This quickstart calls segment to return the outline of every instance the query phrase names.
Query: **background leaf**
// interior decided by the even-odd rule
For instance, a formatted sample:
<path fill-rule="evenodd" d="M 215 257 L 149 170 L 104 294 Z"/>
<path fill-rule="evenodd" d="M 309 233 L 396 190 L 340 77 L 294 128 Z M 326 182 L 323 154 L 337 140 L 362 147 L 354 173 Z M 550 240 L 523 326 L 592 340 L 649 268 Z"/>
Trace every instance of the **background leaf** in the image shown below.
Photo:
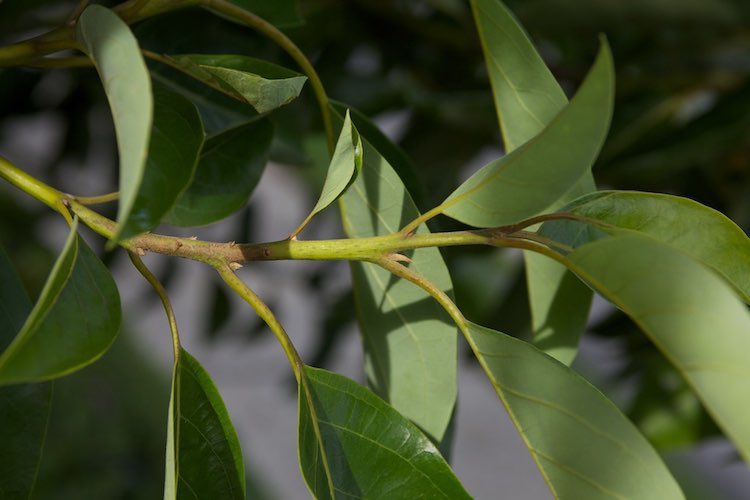
<path fill-rule="evenodd" d="M 264 118 L 230 129 L 208 138 L 202 150 L 192 183 L 179 199 L 165 219 L 168 223 L 180 226 L 196 226 L 208 224 L 222 219 L 240 209 L 244 206 L 258 182 L 268 159 L 273 133 L 272 125 Z"/>
<path fill-rule="evenodd" d="M 370 263 L 351 263 L 353 286 L 365 357 L 365 369 L 370 386 L 399 412 L 413 421 L 437 442 L 442 440 L 452 415 L 456 398 L 457 332 L 449 317 L 425 292 L 391 276 L 389 272 Z M 363 165 L 361 173 L 340 200 L 344 230 L 349 237 L 364 237 L 395 233 L 419 213 L 395 171 L 368 141 L 368 137 L 363 134 Z M 447 293 L 452 293 L 452 285 L 447 268 L 438 248 L 425 248 L 406 253 L 412 261 L 411 265 Z M 430 232 L 423 224 L 417 232 L 423 234 Z M 344 117 L 335 112 L 340 124 Z"/>
<path fill-rule="evenodd" d="M 153 86 L 154 98 L 154 119 L 145 172 L 132 210 L 121 231 L 121 238 L 127 238 L 151 230 L 157 226 L 191 182 L 199 157 L 204 138 L 204 131 L 197 109 L 188 99 L 160 84 Z"/>
<path fill-rule="evenodd" d="M 165 499 L 188 498 L 216 498 L 245 500 L 245 473 L 239 441 L 225 406 L 215 385 L 206 371 L 188 352 L 181 348 L 179 359 L 175 367 L 170 403 L 167 446 L 167 464 L 165 486 Z"/>
<path fill-rule="evenodd" d="M 458 499 L 470 497 L 434 445 L 418 428 L 370 391 L 345 377 L 331 372 L 305 366 L 304 370 L 312 395 L 324 445 L 330 466 L 337 498 L 381 498 L 408 499 L 421 497 Z M 299 404 L 299 440 L 300 460 L 304 476 L 314 495 L 319 498 L 328 498 L 328 490 L 319 485 L 319 465 L 315 459 L 318 444 L 311 428 L 311 415 L 306 404 Z"/>
<path fill-rule="evenodd" d="M 16 385 L 8 387 L 0 387 L 0 474 L 0 490 L 4 498 L 30 498 L 36 480 L 44 444 L 52 397 L 53 383 L 45 383 Z M 5 349 L 12 340 L 15 333 L 20 330 L 32 307 L 24 289 L 9 260 L 4 251 L 0 248 L 0 332 L 0 349 Z"/>
<path fill-rule="evenodd" d="M 603 41 L 596 62 L 571 102 L 540 134 L 509 154 L 487 165 L 457 188 L 440 206 L 444 214 L 474 227 L 493 227 L 513 223 L 547 209 L 575 185 L 589 169 L 604 141 L 612 113 L 614 86 L 612 59 L 607 44 Z"/>
<path fill-rule="evenodd" d="M 750 314 L 728 285 L 715 273 L 689 257 L 647 237 L 632 235 L 624 235 L 599 240 L 576 249 L 567 258 L 573 271 L 632 318 L 687 380 L 718 424 L 732 441 L 745 459 L 750 459 L 750 422 L 747 418 L 750 407 L 746 382 L 750 376 L 746 353 L 750 351 Z"/>
<path fill-rule="evenodd" d="M 78 235 L 74 224 L 64 248 L 53 268 L 36 304 L 17 335 L 0 357 L 0 385 L 45 380 L 59 377 L 80 369 L 98 359 L 108 348 L 114 340 L 119 330 L 121 318 L 119 295 L 115 284 L 108 270 Z"/>
<path fill-rule="evenodd" d="M 115 128 L 120 159 L 119 202 L 117 218 L 118 228 L 111 241 L 117 241 L 133 208 L 144 174 L 153 115 L 153 102 L 150 76 L 141 55 L 138 43 L 129 28 L 115 13 L 100 5 L 90 5 L 82 14 L 77 23 L 77 38 L 88 55 L 93 61 L 99 74 L 109 101 Z"/>

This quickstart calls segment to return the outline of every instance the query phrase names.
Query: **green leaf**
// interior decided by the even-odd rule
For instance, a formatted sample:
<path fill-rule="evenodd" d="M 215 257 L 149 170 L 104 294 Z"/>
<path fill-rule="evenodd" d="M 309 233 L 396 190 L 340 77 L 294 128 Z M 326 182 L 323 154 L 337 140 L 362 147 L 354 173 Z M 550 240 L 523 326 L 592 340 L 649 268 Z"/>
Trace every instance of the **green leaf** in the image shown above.
<path fill-rule="evenodd" d="M 177 55 L 173 56 L 165 56 L 173 66 L 212 87 L 242 102 L 249 104 L 259 113 L 265 113 L 289 103 L 299 95 L 307 78 L 301 74 L 262 60 L 240 55 Z"/>
<path fill-rule="evenodd" d="M 300 14 L 298 0 L 229 0 L 233 3 L 257 15 L 267 21 L 278 26 L 285 27 L 297 26 L 303 23 L 303 19 Z"/>
<path fill-rule="evenodd" d="M 611 55 L 607 43 L 603 40 L 597 60 L 574 98 L 549 124 L 540 134 L 505 156 L 487 165 L 462 184 L 439 207 L 444 214 L 474 227 L 493 227 L 512 223 L 534 215 L 548 208 L 573 187 L 590 168 L 600 149 L 608 129 L 613 105 L 614 81 Z"/>
<path fill-rule="evenodd" d="M 50 411 L 53 386 L 52 382 L 46 383 L 17 385 L 6 387 L 0 387 L 0 464 L 0 488 L 3 498 L 30 498 L 37 475 L 46 433 L 48 419 Z M 21 283 L 5 253 L 0 248 L 0 332 L 0 348 L 4 349 L 12 340 L 14 335 L 22 326 L 32 307 Z"/>
<path fill-rule="evenodd" d="M 311 391 L 318 423 L 331 472 L 336 498 L 442 498 L 457 499 L 470 497 L 434 445 L 417 427 L 370 391 L 344 376 L 307 366 L 303 368 Z M 302 470 L 308 485 L 316 498 L 331 498 L 330 491 L 324 481 L 318 456 L 318 443 L 312 427 L 312 416 L 307 404 L 302 404 L 300 392 L 299 417 L 299 451 Z"/>
<path fill-rule="evenodd" d="M 520 340 L 466 321 L 466 335 L 477 357 L 555 497 L 564 499 L 599 498 L 675 499 L 684 498 L 682 492 L 659 456 L 631 422 L 599 391 L 571 369 Z"/>
<path fill-rule="evenodd" d="M 196 226 L 208 224 L 222 219 L 244 207 L 259 180 L 267 161 L 273 136 L 273 128 L 268 120 L 262 119 L 227 130 L 208 138 L 204 145 L 192 183 L 179 199 L 165 219 L 168 223 L 180 226 Z"/>
<path fill-rule="evenodd" d="M 520 24 L 500 0 L 473 0 L 472 4 L 478 31 L 481 41 L 506 151 L 511 152 L 537 135 L 567 106 L 568 100 Z M 585 327 L 592 296 L 592 292 L 561 264 L 531 252 L 524 252 L 533 334 L 536 345 L 555 358 L 569 365 L 575 356 L 579 339 Z M 587 170 L 575 186 L 552 204 L 549 209 L 557 208 L 581 195 L 596 190 L 592 174 Z"/>
<path fill-rule="evenodd" d="M 618 233 L 617 229 L 631 230 L 654 238 L 690 256 L 717 271 L 731 284 L 746 302 L 750 302 L 750 240 L 741 228 L 723 214 L 690 199 L 662 194 L 624 191 L 601 191 L 578 199 L 562 210 L 603 222 L 614 227 L 608 230 Z M 577 237 L 562 242 L 575 246 L 600 238 L 601 232 L 582 227 L 580 223 L 568 221 L 551 221 L 544 224 L 540 232 L 555 239 L 561 239 L 561 230 Z"/>
<path fill-rule="evenodd" d="M 246 494 L 245 471 L 238 438 L 217 388 L 204 368 L 185 349 L 180 349 L 180 353 L 174 372 L 169 410 L 165 489 L 164 499 L 188 498 L 203 499 L 215 498 L 245 500 Z"/>
<path fill-rule="evenodd" d="M 121 239 L 121 232 L 133 209 L 144 174 L 153 115 L 153 101 L 150 78 L 136 39 L 126 24 L 113 11 L 98 5 L 90 5 L 82 14 L 77 23 L 77 38 L 83 49 L 94 63 L 102 81 L 112 112 L 120 158 L 119 203 L 117 216 L 118 228 L 111 240 L 115 242 Z"/>
<path fill-rule="evenodd" d="M 191 182 L 195 171 L 204 138 L 204 132 L 200 117 L 196 108 L 188 99 L 158 83 L 154 88 L 154 120 L 145 172 L 132 210 L 121 231 L 121 238 L 125 239 L 140 233 L 152 230 L 170 210 Z"/>
<path fill-rule="evenodd" d="M 456 397 L 457 331 L 449 317 L 426 293 L 401 280 L 393 279 L 389 272 L 372 263 L 351 263 L 358 320 L 363 339 L 366 372 L 369 385 L 399 412 L 413 421 L 438 443 L 443 439 L 454 409 Z M 371 144 L 363 133 L 363 165 L 361 173 L 340 200 L 344 230 L 349 237 L 367 237 L 394 233 L 420 214 L 395 171 Z M 448 271 L 438 248 L 425 248 L 406 253 L 412 261 L 411 267 L 450 294 L 453 288 Z M 418 234 L 430 233 L 423 224 L 418 230 Z M 335 116 L 341 124 L 343 117 L 336 112 Z"/>
<path fill-rule="evenodd" d="M 99 358 L 111 345 L 118 333 L 121 320 L 121 312 L 118 290 L 108 270 L 77 234 L 77 220 L 73 225 L 63 251 L 57 260 L 34 307 L 17 335 L 0 357 L 0 385 L 47 380 L 60 377 L 78 370 Z"/>
<path fill-rule="evenodd" d="M 362 142 L 358 132 L 352 123 L 348 110 L 329 166 L 324 184 L 319 198 L 311 212 L 300 226 L 299 230 L 306 225 L 308 221 L 318 213 L 325 209 L 338 199 L 354 181 L 361 170 L 363 161 L 363 152 Z"/>
<path fill-rule="evenodd" d="M 750 350 L 750 314 L 728 284 L 713 271 L 686 255 L 648 237 L 630 234 L 607 238 L 583 245 L 567 256 L 569 267 L 601 294 L 630 316 L 651 339 L 689 383 L 715 420 L 733 442 L 745 460 L 750 460 L 750 400 L 747 396 L 747 382 L 750 378 L 750 365 L 747 361 L 747 354 Z"/>

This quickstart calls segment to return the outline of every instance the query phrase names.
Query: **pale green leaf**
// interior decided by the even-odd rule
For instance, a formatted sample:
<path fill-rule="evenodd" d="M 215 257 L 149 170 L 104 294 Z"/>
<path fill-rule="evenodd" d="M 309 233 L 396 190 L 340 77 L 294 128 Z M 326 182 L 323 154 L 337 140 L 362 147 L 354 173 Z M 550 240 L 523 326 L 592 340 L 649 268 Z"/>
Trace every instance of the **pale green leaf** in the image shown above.
<path fill-rule="evenodd" d="M 0 357 L 0 385 L 46 380 L 56 378 L 74 372 L 98 359 L 110 346 L 119 331 L 121 316 L 119 296 L 116 286 L 108 270 L 77 234 L 77 223 L 73 224 L 67 241 L 50 274 L 38 300 L 19 332 Z"/>
<path fill-rule="evenodd" d="M 417 427 L 370 391 L 345 377 L 328 371 L 308 367 L 304 367 L 314 404 L 315 413 L 331 472 L 335 498 L 378 498 L 399 499 L 432 498 L 461 499 L 470 497 L 434 445 Z M 305 479 L 316 498 L 332 498 L 318 455 L 319 446 L 313 428 L 313 416 L 307 404 L 302 404 L 303 396 L 300 392 L 299 419 L 299 445 L 301 466 Z"/>
<path fill-rule="evenodd" d="M 425 292 L 391 276 L 389 272 L 372 263 L 351 263 L 356 306 L 365 355 L 365 368 L 370 387 L 400 413 L 413 421 L 438 443 L 443 439 L 454 409 L 456 397 L 457 332 L 449 317 Z M 362 133 L 363 151 L 363 165 L 360 175 L 340 199 L 342 218 L 346 234 L 350 237 L 367 237 L 394 233 L 420 214 L 400 179 L 391 166 L 370 143 L 367 136 Z M 443 290 L 450 294 L 453 288 L 447 268 L 438 249 L 424 248 L 405 253 L 412 261 L 410 267 L 421 273 Z M 423 224 L 416 233 L 425 234 L 430 231 Z M 344 118 L 333 111 L 340 124 Z M 354 116 L 355 126 L 358 118 Z"/>
<path fill-rule="evenodd" d="M 77 23 L 77 38 L 83 49 L 94 63 L 102 81 L 112 113 L 120 158 L 119 203 L 117 216 L 118 228 L 112 238 L 113 243 L 118 241 L 125 222 L 131 214 L 143 178 L 148 151 L 153 113 L 153 101 L 150 76 L 142 57 L 137 41 L 127 25 L 112 11 L 99 5 L 91 5 L 84 10 Z"/>
<path fill-rule="evenodd" d="M 246 496 L 245 470 L 238 438 L 217 388 L 204 368 L 182 348 L 174 371 L 169 410 L 165 487 L 164 499 L 229 499 L 244 500 Z"/>

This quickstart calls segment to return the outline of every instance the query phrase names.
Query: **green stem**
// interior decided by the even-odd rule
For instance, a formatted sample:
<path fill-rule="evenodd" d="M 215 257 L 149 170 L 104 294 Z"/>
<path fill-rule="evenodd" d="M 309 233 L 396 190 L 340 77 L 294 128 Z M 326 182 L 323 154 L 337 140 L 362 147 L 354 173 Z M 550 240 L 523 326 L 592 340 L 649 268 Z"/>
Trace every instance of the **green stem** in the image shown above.
<path fill-rule="evenodd" d="M 93 196 L 71 196 L 74 200 L 83 205 L 90 205 L 101 204 L 110 202 L 118 200 L 119 196 L 119 191 L 115 191 L 117 192 L 113 192 L 101 195 Z"/>
<path fill-rule="evenodd" d="M 256 15 L 225 0 L 201 0 L 202 5 L 234 19 L 263 34 L 279 46 L 297 63 L 309 80 L 319 105 L 328 144 L 329 151 L 332 155 L 335 145 L 335 140 L 329 107 L 329 99 L 318 74 L 308 59 L 295 43 L 273 25 Z"/>

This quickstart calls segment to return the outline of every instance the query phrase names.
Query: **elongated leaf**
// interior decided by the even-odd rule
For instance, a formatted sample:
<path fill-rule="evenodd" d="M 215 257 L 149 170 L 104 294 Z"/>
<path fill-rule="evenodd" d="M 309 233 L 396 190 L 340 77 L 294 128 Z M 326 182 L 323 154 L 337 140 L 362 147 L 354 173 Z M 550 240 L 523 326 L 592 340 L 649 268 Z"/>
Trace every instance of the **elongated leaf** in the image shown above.
<path fill-rule="evenodd" d="M 687 198 L 661 194 L 623 191 L 603 191 L 580 198 L 564 208 L 568 212 L 604 222 L 617 228 L 635 231 L 647 235 L 683 252 L 717 271 L 736 288 L 746 302 L 750 302 L 750 241 L 744 231 L 728 218 L 719 212 Z M 556 221 L 543 224 L 541 232 L 558 240 L 562 230 L 577 237 L 563 242 L 576 246 L 600 237 L 597 231 L 582 227 L 580 223 L 567 221 Z"/>
<path fill-rule="evenodd" d="M 157 226 L 191 182 L 195 171 L 204 138 L 204 132 L 197 109 L 188 99 L 160 84 L 154 86 L 154 120 L 145 172 L 131 213 L 125 222 L 121 234 L 122 239 L 151 230 Z"/>
<path fill-rule="evenodd" d="M 613 71 L 611 55 L 607 43 L 603 41 L 596 62 L 570 104 L 554 118 L 542 132 L 511 153 L 487 165 L 466 181 L 441 204 L 442 213 L 467 224 L 478 227 L 490 227 L 513 223 L 547 209 L 574 186 L 589 169 L 600 149 L 609 126 L 613 103 Z"/>
<path fill-rule="evenodd" d="M 321 194 L 311 212 L 300 227 L 304 226 L 311 218 L 329 206 L 340 197 L 356 178 L 362 167 L 362 142 L 358 132 L 352 123 L 348 110 L 331 160 Z"/>
<path fill-rule="evenodd" d="M 500 0 L 473 0 L 472 4 L 478 31 L 479 32 L 506 151 L 511 152 L 540 133 L 568 103 L 567 98 L 534 47 L 530 39 L 513 15 Z M 532 252 L 524 252 L 534 340 L 537 346 L 560 361 L 569 365 L 575 356 L 579 339 L 585 326 L 592 295 L 591 291 L 559 263 Z M 587 170 L 575 186 L 550 206 L 549 210 L 556 209 L 581 195 L 596 190 L 591 171 Z"/>
<path fill-rule="evenodd" d="M 247 10 L 256 14 L 269 22 L 282 27 L 296 26 L 302 23 L 303 19 L 300 14 L 298 0 L 229 0 L 233 3 Z"/>
<path fill-rule="evenodd" d="M 449 317 L 426 293 L 400 280 L 393 279 L 389 273 L 376 265 L 365 263 L 351 263 L 353 285 L 365 355 L 365 368 L 370 386 L 399 412 L 416 423 L 436 442 L 442 440 L 451 418 L 456 398 L 457 332 Z M 341 212 L 345 231 L 349 237 L 364 237 L 394 233 L 419 214 L 402 182 L 389 164 L 369 142 L 366 135 L 362 135 L 364 152 L 362 172 L 341 199 Z M 453 292 L 448 270 L 437 248 L 424 248 L 408 253 L 412 266 L 447 293 Z M 430 231 L 423 224 L 417 234 L 425 234 Z M 344 118 L 336 113 L 339 123 Z"/>
<path fill-rule="evenodd" d="M 205 369 L 185 350 L 181 349 L 179 359 L 175 367 L 169 411 L 165 489 L 164 499 L 190 498 L 201 499 L 205 498 L 245 500 L 246 495 L 245 473 L 239 441 L 219 392 Z"/>
<path fill-rule="evenodd" d="M 150 78 L 136 39 L 126 24 L 113 11 L 98 5 L 91 5 L 84 10 L 77 23 L 77 37 L 83 48 L 94 63 L 102 81 L 111 108 L 116 134 L 120 159 L 119 202 L 117 218 L 118 228 L 112 240 L 117 241 L 134 205 L 144 174 L 153 115 L 153 102 Z"/>
<path fill-rule="evenodd" d="M 684 254 L 650 238 L 637 235 L 622 235 L 596 241 L 582 246 L 568 255 L 570 268 L 599 292 L 629 315 L 653 341 L 693 388 L 717 423 L 734 443 L 745 460 L 750 460 L 750 421 L 747 417 L 750 407 L 747 385 L 750 375 L 746 353 L 750 351 L 750 314 L 728 284 L 712 271 Z"/>
<path fill-rule="evenodd" d="M 16 385 L 8 387 L 0 387 L 0 468 L 0 488 L 3 498 L 30 498 L 34 485 L 38 470 L 45 438 L 52 397 L 53 382 L 45 383 Z M 0 349 L 5 349 L 22 326 L 32 307 L 22 285 L 4 252 L 0 248 Z"/>
<path fill-rule="evenodd" d="M 262 60 L 240 55 L 177 55 L 167 57 L 176 68 L 196 78 L 218 90 L 236 99 L 252 106 L 258 113 L 264 113 L 289 103 L 299 95 L 306 80 L 305 76 L 287 69 Z"/>
<path fill-rule="evenodd" d="M 555 497 L 563 499 L 597 498 L 678 499 L 683 497 L 679 487 L 658 455 L 636 428 L 605 396 L 572 370 L 519 339 L 467 322 L 465 332 L 474 352 L 511 417 Z"/>
<path fill-rule="evenodd" d="M 119 297 L 116 286 L 108 270 L 77 234 L 75 222 L 64 248 L 56 262 L 36 304 L 20 330 L 6 350 L 0 356 L 0 385 L 46 380 L 56 378 L 73 372 L 95 361 L 108 349 L 119 331 L 121 316 Z"/>
<path fill-rule="evenodd" d="M 204 145 L 192 183 L 179 199 L 164 221 L 180 226 L 195 226 L 208 224 L 222 219 L 242 208 L 246 203 L 259 180 L 267 161 L 273 136 L 273 128 L 269 121 L 261 119 L 226 131 L 208 138 Z"/>
<path fill-rule="evenodd" d="M 305 366 L 304 371 L 310 385 L 322 438 L 331 470 L 336 498 L 386 498 L 401 499 L 424 498 L 447 498 L 451 499 L 470 498 L 432 442 L 414 425 L 370 391 L 342 375 Z M 321 480 L 320 464 L 316 458 L 317 442 L 312 430 L 311 414 L 307 405 L 299 403 L 299 446 L 302 469 L 306 480 L 316 498 L 330 498 L 328 490 Z"/>

